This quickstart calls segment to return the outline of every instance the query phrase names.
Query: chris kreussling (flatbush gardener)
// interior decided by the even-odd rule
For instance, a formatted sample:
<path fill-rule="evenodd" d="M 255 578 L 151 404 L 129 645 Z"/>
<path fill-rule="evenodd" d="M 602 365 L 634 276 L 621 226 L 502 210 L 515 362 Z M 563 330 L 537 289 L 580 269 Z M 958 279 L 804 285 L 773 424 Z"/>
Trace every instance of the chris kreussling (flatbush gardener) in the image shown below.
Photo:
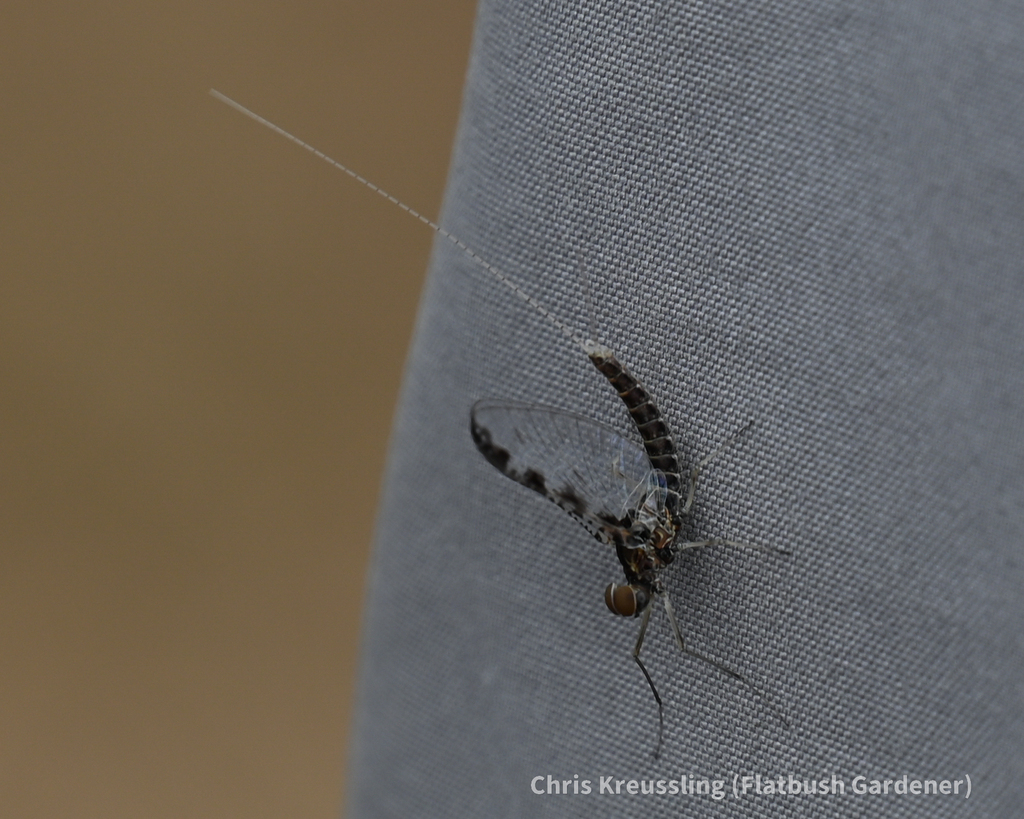
<path fill-rule="evenodd" d="M 873 779 L 859 774 L 848 781 L 836 775 L 819 779 L 780 775 L 772 777 L 759 775 L 736 775 L 732 776 L 733 794 L 737 798 L 748 796 L 849 795 L 883 795 L 905 796 L 950 795 L 968 799 L 971 786 L 969 775 L 959 779 L 912 779 L 907 775 L 891 779 Z M 537 775 L 530 782 L 531 791 L 538 795 L 636 795 L 707 796 L 716 800 L 724 799 L 727 792 L 725 779 L 703 779 L 684 774 L 677 779 L 620 779 L 613 776 L 601 776 L 595 781 L 574 775 L 572 779 L 561 780 L 549 775 Z"/>

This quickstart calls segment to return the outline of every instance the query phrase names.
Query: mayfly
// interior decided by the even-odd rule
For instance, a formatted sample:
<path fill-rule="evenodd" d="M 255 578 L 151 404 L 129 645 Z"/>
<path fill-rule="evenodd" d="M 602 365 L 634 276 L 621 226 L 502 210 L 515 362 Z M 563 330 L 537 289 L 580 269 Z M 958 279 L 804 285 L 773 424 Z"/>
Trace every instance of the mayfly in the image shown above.
<path fill-rule="evenodd" d="M 686 646 L 661 574 L 682 551 L 711 546 L 730 546 L 782 553 L 789 552 L 721 538 L 687 541 L 683 534 L 685 520 L 692 509 L 699 478 L 706 466 L 736 440 L 750 425 L 744 427 L 684 474 L 670 427 L 649 391 L 619 360 L 611 348 L 580 337 L 495 266 L 485 260 L 459 238 L 344 165 L 212 88 L 213 96 L 316 155 L 415 217 L 454 245 L 544 317 L 582 351 L 620 396 L 642 441 L 642 447 L 624 438 L 610 427 L 572 413 L 542 406 L 504 401 L 482 400 L 475 403 L 470 411 L 470 430 L 474 443 L 485 459 L 507 477 L 553 501 L 584 526 L 594 538 L 615 549 L 627 582 L 609 584 L 604 595 L 607 607 L 614 615 L 640 619 L 639 632 L 631 654 L 650 687 L 658 707 L 659 729 L 655 756 L 659 756 L 665 727 L 663 702 L 639 654 L 656 601 L 662 603 L 679 651 L 710 665 L 747 686 L 765 702 L 781 722 L 789 724 L 760 689 L 735 670 Z"/>

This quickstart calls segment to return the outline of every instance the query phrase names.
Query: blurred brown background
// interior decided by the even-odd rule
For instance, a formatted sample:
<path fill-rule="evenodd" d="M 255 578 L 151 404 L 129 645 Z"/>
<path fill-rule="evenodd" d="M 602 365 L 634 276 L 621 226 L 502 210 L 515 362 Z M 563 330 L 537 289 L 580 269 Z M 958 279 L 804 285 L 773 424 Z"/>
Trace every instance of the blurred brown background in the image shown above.
<path fill-rule="evenodd" d="M 413 220 L 306 153 L 208 96 L 211 85 L 272 119 L 433 216 L 439 208 L 456 121 L 474 9 L 471 0 L 371 0 L 300 3 L 4 4 L 0 12 L 0 587 L 0 815 L 16 817 L 338 817 L 342 800 L 364 577 L 388 431 L 432 235 Z"/>

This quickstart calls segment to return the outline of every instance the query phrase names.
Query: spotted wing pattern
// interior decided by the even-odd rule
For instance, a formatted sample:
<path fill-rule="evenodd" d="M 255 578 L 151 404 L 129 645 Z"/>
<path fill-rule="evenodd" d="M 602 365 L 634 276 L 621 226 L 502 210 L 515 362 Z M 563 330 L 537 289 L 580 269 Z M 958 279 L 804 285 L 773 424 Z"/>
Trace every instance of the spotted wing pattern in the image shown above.
<path fill-rule="evenodd" d="M 628 529 L 637 509 L 651 498 L 665 496 L 658 488 L 664 479 L 652 469 L 647 455 L 642 447 L 624 438 L 611 427 L 569 412 L 543 406 L 503 401 L 481 400 L 471 410 L 471 433 L 476 446 L 488 461 L 506 476 L 550 499 L 579 521 L 598 539 L 610 543 L 615 543 L 614 530 Z"/>

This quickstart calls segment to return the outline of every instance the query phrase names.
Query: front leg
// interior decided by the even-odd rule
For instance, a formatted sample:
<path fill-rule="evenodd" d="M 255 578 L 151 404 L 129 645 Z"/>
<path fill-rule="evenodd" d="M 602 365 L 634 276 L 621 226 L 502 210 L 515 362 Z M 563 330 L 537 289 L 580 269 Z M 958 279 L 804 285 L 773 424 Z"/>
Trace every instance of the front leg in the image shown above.
<path fill-rule="evenodd" d="M 633 659 L 643 674 L 650 687 L 658 708 L 659 724 L 657 743 L 654 754 L 654 759 L 659 759 L 663 743 L 664 727 L 664 713 L 663 704 L 659 694 L 648 671 L 640 659 L 639 655 L 650 619 L 652 607 L 648 605 L 642 615 L 640 630 L 632 654 Z"/>

